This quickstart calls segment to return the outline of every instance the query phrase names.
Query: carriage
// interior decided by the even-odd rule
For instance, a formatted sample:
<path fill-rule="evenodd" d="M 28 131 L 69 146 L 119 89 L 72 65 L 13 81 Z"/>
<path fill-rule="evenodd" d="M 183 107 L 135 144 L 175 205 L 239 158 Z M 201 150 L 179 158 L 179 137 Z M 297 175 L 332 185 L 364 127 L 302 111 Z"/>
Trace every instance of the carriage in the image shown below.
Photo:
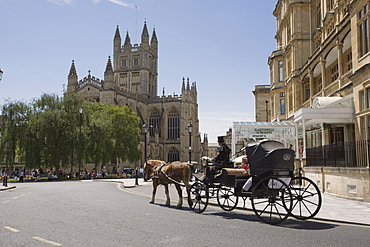
<path fill-rule="evenodd" d="M 205 211 L 210 200 L 217 199 L 217 203 L 224 211 L 231 211 L 242 204 L 246 208 L 246 200 L 249 199 L 253 210 L 261 221 L 271 224 L 278 224 L 284 221 L 290 216 L 300 220 L 304 220 L 312 218 L 319 212 L 322 203 L 322 199 L 320 191 L 317 185 L 310 179 L 302 176 L 302 169 L 294 170 L 294 151 L 285 147 L 282 143 L 270 140 L 264 140 L 246 147 L 247 156 L 249 161 L 250 174 L 243 173 L 240 169 L 227 168 L 218 164 L 210 163 L 205 165 L 205 175 L 197 174 L 192 174 L 196 181 L 193 183 L 188 191 L 188 202 L 194 212 L 201 213 Z"/>

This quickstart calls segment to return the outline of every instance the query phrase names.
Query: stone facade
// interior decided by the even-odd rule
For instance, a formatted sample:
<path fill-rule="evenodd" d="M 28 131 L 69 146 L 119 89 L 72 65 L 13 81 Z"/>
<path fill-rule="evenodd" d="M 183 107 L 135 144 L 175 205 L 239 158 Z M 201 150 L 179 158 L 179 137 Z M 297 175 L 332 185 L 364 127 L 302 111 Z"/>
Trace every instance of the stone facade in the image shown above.
<path fill-rule="evenodd" d="M 204 137 L 204 143 L 201 142 L 198 114 L 197 89 L 195 82 L 190 83 L 189 78 L 183 78 L 179 86 L 182 95 L 165 95 L 163 87 L 163 94 L 158 97 L 158 42 L 155 29 L 150 39 L 147 27 L 145 22 L 141 37 L 141 44 L 131 44 L 128 32 L 122 45 L 119 27 L 117 26 L 113 42 L 113 62 L 109 56 L 104 74 L 104 81 L 89 75 L 78 81 L 76 66 L 73 60 L 68 77 L 68 90 L 74 90 L 81 97 L 90 102 L 128 106 L 132 112 L 136 112 L 141 121 L 140 127 L 147 125 L 148 129 L 146 139 L 142 133 L 140 148 L 143 152 L 142 160 L 134 164 L 121 163 L 117 166 L 139 166 L 147 159 L 159 159 L 168 162 L 178 160 L 187 162 L 189 158 L 189 139 L 191 139 L 192 160 L 199 162 L 203 152 L 207 151 L 207 136 Z M 192 123 L 192 133 L 189 134 L 188 123 Z M 145 148 L 145 139 L 147 144 L 147 156 L 144 158 Z"/>
<path fill-rule="evenodd" d="M 356 198 L 370 202 L 369 147 L 367 143 L 370 138 L 370 48 L 369 25 L 370 18 L 369 1 L 363 0 L 278 0 L 273 14 L 276 18 L 277 29 L 275 38 L 277 42 L 277 50 L 273 51 L 268 60 L 270 68 L 270 92 L 269 99 L 272 119 L 278 117 L 282 120 L 294 120 L 301 131 L 298 140 L 299 146 L 304 148 L 303 158 L 300 165 L 306 166 L 306 148 L 314 148 L 318 146 L 335 145 L 352 142 L 356 143 L 354 159 L 344 167 L 327 168 L 310 166 L 306 170 L 306 176 L 310 177 L 325 191 L 350 198 Z M 350 150 L 344 149 L 343 155 L 347 160 L 347 154 Z"/>

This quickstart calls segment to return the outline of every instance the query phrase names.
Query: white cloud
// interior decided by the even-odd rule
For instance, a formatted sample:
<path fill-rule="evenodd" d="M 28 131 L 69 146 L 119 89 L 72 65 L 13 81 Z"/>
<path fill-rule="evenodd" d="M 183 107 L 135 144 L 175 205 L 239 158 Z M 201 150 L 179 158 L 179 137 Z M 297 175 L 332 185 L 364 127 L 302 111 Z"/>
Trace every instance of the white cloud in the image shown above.
<path fill-rule="evenodd" d="M 126 7 L 134 7 L 134 4 L 125 3 L 124 1 L 118 0 L 108 0 L 109 2 L 120 5 Z"/>
<path fill-rule="evenodd" d="M 75 1 L 73 0 L 47 0 L 48 2 L 58 5 L 68 5 L 73 3 Z"/>

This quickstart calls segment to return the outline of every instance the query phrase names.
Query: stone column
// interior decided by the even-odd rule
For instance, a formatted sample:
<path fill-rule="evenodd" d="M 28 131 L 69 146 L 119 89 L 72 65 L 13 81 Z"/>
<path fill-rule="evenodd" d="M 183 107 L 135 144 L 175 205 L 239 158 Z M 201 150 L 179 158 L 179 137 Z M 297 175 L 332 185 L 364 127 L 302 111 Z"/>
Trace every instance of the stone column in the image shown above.
<path fill-rule="evenodd" d="M 341 78 L 343 74 L 343 42 L 341 42 L 337 41 L 338 57 L 338 73 L 339 89 L 341 86 L 341 80 L 342 82 Z"/>
<path fill-rule="evenodd" d="M 309 74 L 309 78 L 310 94 L 310 107 L 312 108 L 313 97 L 314 93 L 313 77 L 313 72 L 310 68 L 308 72 Z"/>
<path fill-rule="evenodd" d="M 326 85 L 326 79 L 327 81 L 326 74 L 326 58 L 325 60 L 322 56 L 320 59 L 321 66 L 322 82 L 322 96 L 324 96 L 324 89 Z"/>

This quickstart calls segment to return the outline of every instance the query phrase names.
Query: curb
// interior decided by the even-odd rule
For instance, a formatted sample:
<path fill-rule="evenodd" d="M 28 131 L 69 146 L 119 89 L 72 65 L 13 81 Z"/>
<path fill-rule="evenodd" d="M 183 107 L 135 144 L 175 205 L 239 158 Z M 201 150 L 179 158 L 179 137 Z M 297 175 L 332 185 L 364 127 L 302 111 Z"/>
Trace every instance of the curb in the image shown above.
<path fill-rule="evenodd" d="M 5 187 L 0 189 L 0 191 L 3 191 L 11 189 L 16 188 L 16 186 L 11 186 L 9 187 Z"/>

